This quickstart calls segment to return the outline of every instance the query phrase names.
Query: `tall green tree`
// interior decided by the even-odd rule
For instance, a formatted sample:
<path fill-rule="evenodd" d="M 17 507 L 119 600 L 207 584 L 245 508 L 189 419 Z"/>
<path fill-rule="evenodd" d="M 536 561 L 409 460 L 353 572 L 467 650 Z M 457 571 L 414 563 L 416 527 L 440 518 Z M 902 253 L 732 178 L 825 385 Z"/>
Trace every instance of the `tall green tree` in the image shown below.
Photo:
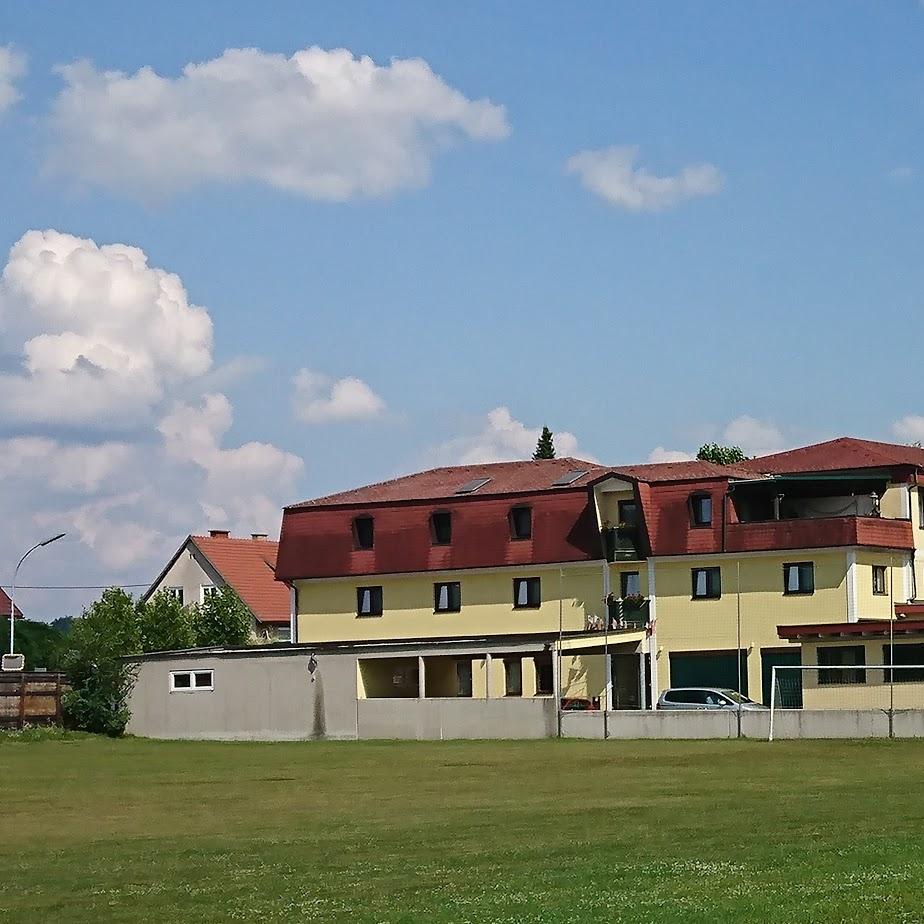
<path fill-rule="evenodd" d="M 543 426 L 542 431 L 538 439 L 536 448 L 532 456 L 533 460 L 550 459 L 555 459 L 555 451 L 552 431 L 547 426 Z"/>
<path fill-rule="evenodd" d="M 38 668 L 57 669 L 59 665 L 64 636 L 50 624 L 24 619 L 17 619 L 15 626 L 15 650 L 25 656 L 25 670 L 30 671 Z M 0 622 L 0 639 L 7 640 L 9 636 L 9 618 L 3 618 Z"/>
<path fill-rule="evenodd" d="M 207 596 L 203 602 L 196 607 L 193 619 L 196 645 L 204 647 L 215 646 L 238 646 L 248 644 L 251 640 L 253 629 L 253 616 L 233 588 L 224 586 Z"/>
<path fill-rule="evenodd" d="M 701 461 L 711 462 L 721 465 L 727 465 L 739 463 L 744 461 L 748 458 L 738 446 L 725 446 L 714 443 L 707 443 L 700 447 L 696 458 Z"/>
<path fill-rule="evenodd" d="M 135 677 L 134 668 L 123 660 L 124 656 L 139 653 L 142 648 L 138 606 L 129 594 L 118 588 L 109 588 L 75 620 L 66 638 L 61 664 L 73 688 L 63 696 L 65 720 L 69 726 L 81 730 L 117 736 L 123 733 L 129 718 L 128 699 Z"/>
<path fill-rule="evenodd" d="M 196 632 L 194 624 L 194 614 L 190 608 L 184 606 L 173 596 L 161 590 L 138 607 L 138 617 L 141 649 L 145 652 L 175 650 L 191 648 L 196 645 Z"/>

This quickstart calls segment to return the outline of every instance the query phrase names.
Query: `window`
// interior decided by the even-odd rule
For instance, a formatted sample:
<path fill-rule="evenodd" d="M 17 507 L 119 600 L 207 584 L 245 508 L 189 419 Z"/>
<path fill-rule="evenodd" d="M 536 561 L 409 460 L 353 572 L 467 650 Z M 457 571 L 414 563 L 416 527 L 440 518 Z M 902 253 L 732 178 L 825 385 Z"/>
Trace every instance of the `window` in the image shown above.
<path fill-rule="evenodd" d="M 692 523 L 697 527 L 702 527 L 711 525 L 712 521 L 712 499 L 711 495 L 705 494 L 693 494 L 690 499 Z"/>
<path fill-rule="evenodd" d="M 536 577 L 520 578 L 513 580 L 514 602 L 514 608 L 538 608 L 541 603 L 541 595 L 540 578 Z"/>
<path fill-rule="evenodd" d="M 826 646 L 817 648 L 817 662 L 819 666 L 828 667 L 843 665 L 865 665 L 865 648 L 862 644 L 854 646 Z M 818 671 L 818 685 L 847 684 L 864 684 L 866 680 L 866 671 L 862 669 L 830 669 Z"/>
<path fill-rule="evenodd" d="M 692 599 L 716 599 L 721 597 L 721 572 L 719 567 L 692 568 Z"/>
<path fill-rule="evenodd" d="M 675 703 L 693 705 L 706 705 L 706 691 L 693 689 L 681 689 L 669 691 L 664 694 L 664 701 L 670 703 Z"/>
<path fill-rule="evenodd" d="M 447 511 L 435 512 L 431 515 L 431 539 L 433 544 L 440 545 L 450 544 L 452 536 L 452 526 L 451 513 Z"/>
<path fill-rule="evenodd" d="M 539 695 L 551 695 L 553 692 L 554 680 L 554 673 L 551 655 L 546 654 L 535 656 L 534 659 L 536 678 L 536 693 Z"/>
<path fill-rule="evenodd" d="M 530 507 L 524 506 L 512 508 L 510 512 L 510 522 L 511 538 L 514 540 L 527 540 L 531 538 L 532 534 L 532 511 Z"/>
<path fill-rule="evenodd" d="M 886 566 L 882 565 L 872 565 L 872 592 L 876 595 L 885 595 L 887 592 L 886 577 Z"/>
<path fill-rule="evenodd" d="M 473 693 L 472 668 L 472 663 L 470 659 L 456 661 L 457 691 L 457 695 L 461 697 L 471 697 Z"/>
<path fill-rule="evenodd" d="M 635 500 L 620 500 L 617 505 L 618 513 L 618 523 L 626 525 L 637 525 L 638 519 L 638 508 Z"/>
<path fill-rule="evenodd" d="M 924 644 L 902 644 L 891 646 L 887 644 L 883 646 L 883 664 L 906 665 L 915 665 L 918 669 L 905 667 L 899 670 L 891 671 L 887 669 L 883 671 L 883 679 L 886 683 L 890 682 L 890 674 L 894 674 L 894 682 L 924 682 L 924 657 Z"/>
<path fill-rule="evenodd" d="M 353 526 L 355 547 L 360 550 L 368 550 L 374 548 L 374 519 L 370 516 L 361 516 L 355 518 L 353 522 Z"/>
<path fill-rule="evenodd" d="M 204 671 L 174 671 L 170 673 L 170 692 L 193 692 L 210 691 L 214 690 L 213 681 L 213 670 Z"/>
<path fill-rule="evenodd" d="M 184 602 L 184 588 L 180 586 L 166 587 L 164 591 L 168 597 L 175 599 L 182 606 Z"/>
<path fill-rule="evenodd" d="M 369 587 L 357 587 L 357 617 L 372 617 L 381 616 L 383 612 L 383 591 L 381 586 L 373 586 Z"/>
<path fill-rule="evenodd" d="M 505 678 L 505 696 L 522 696 L 522 661 L 518 658 L 504 658 Z"/>
<path fill-rule="evenodd" d="M 785 595 L 810 594 L 814 593 L 814 562 L 799 562 L 784 564 L 784 586 L 783 590 Z"/>
<path fill-rule="evenodd" d="M 200 588 L 200 602 L 203 603 L 210 597 L 218 594 L 220 589 L 217 585 L 202 585 Z"/>
<path fill-rule="evenodd" d="M 461 586 L 460 582 L 443 582 L 434 584 L 434 611 L 438 613 L 443 612 L 459 612 L 461 608 Z"/>
<path fill-rule="evenodd" d="M 458 495 L 463 495 L 472 494 L 491 480 L 490 476 L 472 479 L 456 489 L 454 493 Z"/>
<path fill-rule="evenodd" d="M 620 596 L 624 598 L 632 596 L 640 595 L 640 577 L 638 571 L 631 571 L 620 573 Z"/>

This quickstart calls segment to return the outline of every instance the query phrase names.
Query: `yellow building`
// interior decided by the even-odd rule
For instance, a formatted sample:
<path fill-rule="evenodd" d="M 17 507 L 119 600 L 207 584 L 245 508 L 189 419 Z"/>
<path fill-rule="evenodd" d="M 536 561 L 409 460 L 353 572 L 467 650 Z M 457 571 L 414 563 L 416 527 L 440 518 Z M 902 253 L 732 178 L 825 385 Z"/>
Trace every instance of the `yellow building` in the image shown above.
<path fill-rule="evenodd" d="M 361 695 L 496 696 L 562 695 L 566 705 L 649 708 L 669 686 L 715 686 L 738 689 L 757 700 L 767 699 L 772 665 L 799 663 L 799 647 L 780 641 L 777 626 L 892 619 L 895 603 L 913 601 L 924 576 L 921 559 L 924 450 L 844 438 L 727 467 L 699 461 L 609 468 L 572 459 L 487 464 L 437 469 L 285 508 L 276 575 L 292 588 L 294 639 L 298 643 L 471 639 L 484 649 L 484 656 L 454 662 L 360 668 L 356 686 Z"/>

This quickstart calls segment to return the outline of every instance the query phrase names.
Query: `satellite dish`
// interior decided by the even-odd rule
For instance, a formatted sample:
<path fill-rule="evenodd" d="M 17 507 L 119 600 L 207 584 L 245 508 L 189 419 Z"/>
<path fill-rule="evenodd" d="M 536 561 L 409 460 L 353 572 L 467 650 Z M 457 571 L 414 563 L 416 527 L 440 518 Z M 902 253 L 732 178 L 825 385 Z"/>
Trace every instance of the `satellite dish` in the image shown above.
<path fill-rule="evenodd" d="M 12 672 L 22 672 L 25 667 L 25 659 L 23 654 L 3 654 L 2 659 L 2 663 L 0 663 L 0 670 Z"/>

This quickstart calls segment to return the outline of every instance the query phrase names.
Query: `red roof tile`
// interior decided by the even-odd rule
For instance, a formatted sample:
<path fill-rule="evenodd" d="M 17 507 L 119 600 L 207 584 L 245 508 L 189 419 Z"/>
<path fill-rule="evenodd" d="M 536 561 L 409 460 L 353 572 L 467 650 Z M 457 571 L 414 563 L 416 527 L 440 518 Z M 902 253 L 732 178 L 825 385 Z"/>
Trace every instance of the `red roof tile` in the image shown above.
<path fill-rule="evenodd" d="M 754 473 L 769 474 L 792 474 L 872 468 L 887 468 L 899 466 L 924 467 L 924 448 L 845 437 L 835 439 L 749 460 L 742 467 Z"/>
<path fill-rule="evenodd" d="M 275 581 L 275 569 L 279 542 L 266 539 L 237 538 L 226 536 L 190 536 L 191 540 L 217 571 L 228 585 L 234 589 L 251 610 L 256 618 L 263 622 L 288 623 L 290 618 L 290 598 L 288 589 L 283 583 Z"/>
<path fill-rule="evenodd" d="M 467 482 L 480 478 L 490 478 L 488 482 L 469 496 L 481 497 L 541 491 L 561 491 L 563 487 L 554 487 L 553 482 L 567 472 L 580 470 L 587 473 L 563 488 L 586 487 L 594 478 L 607 472 L 604 467 L 574 458 L 565 457 L 551 460 L 535 460 L 442 467 L 295 504 L 288 508 L 370 504 L 455 498 L 456 491 Z"/>
<path fill-rule="evenodd" d="M 755 478 L 755 471 L 741 465 L 723 465 L 697 460 L 677 462 L 653 463 L 614 467 L 611 471 L 631 479 L 649 483 L 684 481 L 719 480 L 739 478 Z"/>

